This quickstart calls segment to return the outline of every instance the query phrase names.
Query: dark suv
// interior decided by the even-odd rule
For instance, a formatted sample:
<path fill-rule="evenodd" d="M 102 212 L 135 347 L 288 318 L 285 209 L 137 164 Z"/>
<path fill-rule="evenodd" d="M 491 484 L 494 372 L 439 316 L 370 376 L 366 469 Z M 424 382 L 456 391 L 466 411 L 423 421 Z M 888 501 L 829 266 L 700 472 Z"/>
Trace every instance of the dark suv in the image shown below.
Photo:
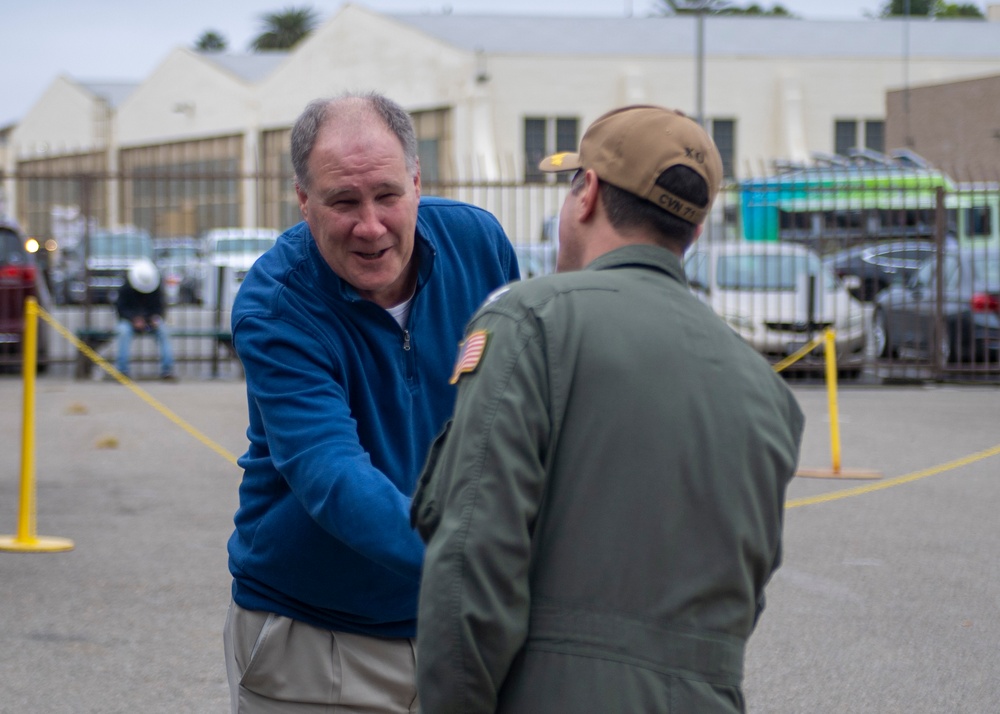
<path fill-rule="evenodd" d="M 61 303 L 80 304 L 88 301 L 92 304 L 114 304 L 120 287 L 124 282 L 127 271 L 132 263 L 140 259 L 154 260 L 153 242 L 150 236 L 143 231 L 128 229 L 110 231 L 99 230 L 90 235 L 86 263 L 83 258 L 85 246 L 79 245 L 65 252 L 62 282 L 57 291 Z"/>
<path fill-rule="evenodd" d="M 33 256 L 26 248 L 26 237 L 15 220 L 0 216 L 0 369 L 20 366 L 24 327 L 24 302 L 26 297 L 34 297 L 42 307 L 49 308 L 48 292 L 42 275 Z M 41 372 L 48 364 L 48 331 L 39 320 L 38 341 L 38 368 Z"/>

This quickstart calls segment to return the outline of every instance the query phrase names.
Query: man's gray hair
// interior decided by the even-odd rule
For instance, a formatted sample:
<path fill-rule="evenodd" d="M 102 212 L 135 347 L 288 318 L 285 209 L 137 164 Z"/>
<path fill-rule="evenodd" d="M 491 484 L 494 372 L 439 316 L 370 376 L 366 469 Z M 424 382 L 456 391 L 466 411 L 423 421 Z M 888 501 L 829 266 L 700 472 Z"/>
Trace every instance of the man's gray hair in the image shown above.
<path fill-rule="evenodd" d="M 308 161 L 320 130 L 325 124 L 339 115 L 344 107 L 351 105 L 357 106 L 357 99 L 374 115 L 380 118 L 383 123 L 399 140 L 403 150 L 406 167 L 411 176 L 415 176 L 418 168 L 418 152 L 415 131 L 411 117 L 398 103 L 376 92 L 357 93 L 349 92 L 333 98 L 325 98 L 312 101 L 295 121 L 291 134 L 291 159 L 297 184 L 304 190 L 308 191 L 311 178 L 308 173 Z"/>

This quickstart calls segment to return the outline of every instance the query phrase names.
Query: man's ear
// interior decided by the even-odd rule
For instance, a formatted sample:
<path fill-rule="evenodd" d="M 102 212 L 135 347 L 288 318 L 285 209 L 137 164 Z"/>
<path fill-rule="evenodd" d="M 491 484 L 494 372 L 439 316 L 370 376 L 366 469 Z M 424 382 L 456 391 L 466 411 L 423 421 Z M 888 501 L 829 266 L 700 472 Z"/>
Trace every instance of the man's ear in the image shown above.
<path fill-rule="evenodd" d="M 294 186 L 299 205 L 301 215 L 303 220 L 307 220 L 307 210 L 308 196 L 307 192 L 302 189 L 298 181 L 295 181 Z"/>
<path fill-rule="evenodd" d="M 699 239 L 703 233 L 704 229 L 704 223 L 702 223 L 697 225 L 692 239 L 689 244 L 689 247 L 695 243 Z"/>
<path fill-rule="evenodd" d="M 599 182 L 597 175 L 593 170 L 588 169 L 585 173 L 584 178 L 584 185 L 580 191 L 579 196 L 579 220 L 583 222 L 592 218 L 597 208 L 600 199 Z"/>

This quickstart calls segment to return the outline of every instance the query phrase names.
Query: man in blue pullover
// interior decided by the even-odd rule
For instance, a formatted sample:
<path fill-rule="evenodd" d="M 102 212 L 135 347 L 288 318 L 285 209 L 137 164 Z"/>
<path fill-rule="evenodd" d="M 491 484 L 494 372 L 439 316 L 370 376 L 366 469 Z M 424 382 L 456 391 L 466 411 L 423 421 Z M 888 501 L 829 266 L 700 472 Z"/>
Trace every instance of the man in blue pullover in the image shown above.
<path fill-rule="evenodd" d="M 291 134 L 291 153 L 303 222 L 287 230 L 247 274 L 231 314 L 234 344 L 245 371 L 249 405 L 248 450 L 238 461 L 244 471 L 228 557 L 234 585 L 224 638 L 233 712 L 416 712 L 414 629 L 424 547 L 408 521 L 411 494 L 429 446 L 451 413 L 455 394 L 449 376 L 468 318 L 491 292 L 519 277 L 514 251 L 497 220 L 486 211 L 459 202 L 422 197 L 413 122 L 399 105 L 377 94 L 351 95 L 311 103 L 297 120 Z"/>

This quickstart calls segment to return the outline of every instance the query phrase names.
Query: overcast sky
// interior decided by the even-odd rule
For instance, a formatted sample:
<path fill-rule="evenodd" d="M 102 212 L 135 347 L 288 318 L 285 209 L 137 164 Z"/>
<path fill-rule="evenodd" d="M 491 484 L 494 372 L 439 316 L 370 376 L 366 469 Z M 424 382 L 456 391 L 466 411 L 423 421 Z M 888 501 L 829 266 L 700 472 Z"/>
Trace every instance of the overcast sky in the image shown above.
<path fill-rule="evenodd" d="M 0 128 L 18 120 L 61 73 L 82 81 L 142 81 L 177 46 L 192 46 L 205 30 L 214 30 L 227 39 L 230 51 L 245 51 L 251 39 L 261 32 L 261 15 L 289 8 L 312 7 L 324 21 L 343 5 L 342 0 L 170 0 L 150 3 L 133 0 L 3 0 L 3 61 L 0 65 Z M 360 0 L 356 3 L 381 12 L 441 12 L 445 7 L 462 14 L 514 14 L 647 16 L 660 4 L 653 0 Z M 781 0 L 782 6 L 805 19 L 862 19 L 877 12 L 885 0 Z M 775 0 L 756 0 L 765 7 L 773 7 Z M 736 0 L 735 5 L 747 6 L 750 0 Z"/>

